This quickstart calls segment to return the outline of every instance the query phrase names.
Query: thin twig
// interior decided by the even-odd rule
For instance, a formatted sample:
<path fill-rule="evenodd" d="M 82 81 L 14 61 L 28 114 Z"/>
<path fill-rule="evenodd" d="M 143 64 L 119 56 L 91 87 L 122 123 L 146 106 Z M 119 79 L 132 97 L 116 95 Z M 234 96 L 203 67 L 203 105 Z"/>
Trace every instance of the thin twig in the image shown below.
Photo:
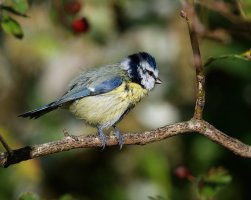
<path fill-rule="evenodd" d="M 9 155 L 12 154 L 12 151 L 10 147 L 4 139 L 0 133 L 0 141 L 5 149 L 6 149 L 6 151 Z"/>
<path fill-rule="evenodd" d="M 199 46 L 199 44 L 196 32 L 196 24 L 195 26 L 196 19 L 197 18 L 193 17 L 193 21 L 191 22 L 187 15 L 186 11 L 181 11 L 180 15 L 186 20 L 189 32 L 193 55 L 194 64 L 196 75 L 197 96 L 196 100 L 194 112 L 194 118 L 197 119 L 202 119 L 203 111 L 205 103 L 205 76 L 203 68 L 201 56 Z M 196 16 L 194 12 L 194 10 L 193 6 L 187 5 L 187 7 L 191 16 Z"/>

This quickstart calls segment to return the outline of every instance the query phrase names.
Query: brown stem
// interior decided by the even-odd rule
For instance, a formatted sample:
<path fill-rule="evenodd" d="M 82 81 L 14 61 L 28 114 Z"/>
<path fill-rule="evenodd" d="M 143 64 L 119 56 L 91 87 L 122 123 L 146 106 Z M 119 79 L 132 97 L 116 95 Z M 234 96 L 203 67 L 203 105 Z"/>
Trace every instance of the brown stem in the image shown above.
<path fill-rule="evenodd" d="M 196 81 L 197 95 L 194 112 L 194 116 L 192 116 L 196 119 L 202 119 L 203 111 L 205 103 L 205 77 L 199 46 L 199 44 L 196 32 L 196 24 L 197 20 L 193 6 L 192 6 L 188 4 L 187 9 L 190 15 L 188 16 L 192 16 L 192 23 L 190 20 L 187 15 L 186 11 L 181 11 L 180 15 L 186 20 L 189 32 L 192 49 L 193 54 L 193 58 L 196 75 Z"/>

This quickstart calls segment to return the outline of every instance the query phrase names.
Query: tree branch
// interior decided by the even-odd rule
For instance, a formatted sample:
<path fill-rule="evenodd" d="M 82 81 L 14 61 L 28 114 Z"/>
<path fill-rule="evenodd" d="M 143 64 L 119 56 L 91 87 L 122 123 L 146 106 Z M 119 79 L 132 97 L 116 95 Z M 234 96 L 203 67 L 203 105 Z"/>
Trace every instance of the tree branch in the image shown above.
<path fill-rule="evenodd" d="M 154 142 L 162 140 L 174 136 L 187 133 L 196 132 L 201 134 L 205 136 L 215 142 L 223 146 L 231 151 L 237 155 L 248 158 L 251 158 L 251 146 L 246 145 L 236 139 L 230 137 L 225 134 L 217 129 L 207 122 L 203 120 L 198 120 L 194 118 L 188 121 L 181 122 L 170 125 L 165 126 L 151 131 L 147 131 L 143 133 L 128 133 L 124 134 L 124 144 L 131 145 L 143 145 Z M 47 155 L 64 151 L 68 151 L 72 149 L 85 148 L 97 147 L 101 147 L 102 145 L 99 138 L 96 136 L 77 136 L 73 138 L 68 136 L 60 140 L 52 142 L 31 146 L 27 146 L 23 148 L 18 149 L 11 151 L 14 153 L 10 154 L 6 153 L 0 153 L 0 167 L 7 167 L 13 164 L 39 157 L 42 157 Z M 107 136 L 107 146 L 113 146 L 118 144 L 115 135 Z"/>

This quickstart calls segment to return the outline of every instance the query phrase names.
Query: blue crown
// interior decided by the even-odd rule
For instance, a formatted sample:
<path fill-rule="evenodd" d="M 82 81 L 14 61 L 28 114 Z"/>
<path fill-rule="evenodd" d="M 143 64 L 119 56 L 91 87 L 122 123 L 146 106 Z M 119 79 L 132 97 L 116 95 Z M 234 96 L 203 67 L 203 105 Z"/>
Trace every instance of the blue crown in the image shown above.
<path fill-rule="evenodd" d="M 149 63 L 152 68 L 155 69 L 156 67 L 156 62 L 154 58 L 155 57 L 153 57 L 149 54 L 145 52 L 138 52 L 140 53 L 133 54 L 128 56 L 129 60 L 130 58 L 130 62 L 129 64 L 131 68 L 133 68 L 137 66 L 138 66 L 141 61 L 145 61 Z"/>

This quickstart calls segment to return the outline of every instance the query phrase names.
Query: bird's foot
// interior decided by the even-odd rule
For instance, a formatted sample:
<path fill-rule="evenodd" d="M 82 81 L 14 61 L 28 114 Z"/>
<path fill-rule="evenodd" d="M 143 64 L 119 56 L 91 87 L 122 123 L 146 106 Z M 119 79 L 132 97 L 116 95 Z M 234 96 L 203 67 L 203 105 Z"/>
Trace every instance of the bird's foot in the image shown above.
<path fill-rule="evenodd" d="M 114 127 L 114 131 L 116 138 L 117 138 L 120 150 L 122 149 L 124 142 L 123 136 L 122 135 L 119 130 L 116 126 L 112 126 Z"/>
<path fill-rule="evenodd" d="M 102 150 L 105 148 L 106 144 L 106 137 L 103 131 L 99 126 L 98 128 L 98 135 L 101 141 L 102 145 Z"/>

